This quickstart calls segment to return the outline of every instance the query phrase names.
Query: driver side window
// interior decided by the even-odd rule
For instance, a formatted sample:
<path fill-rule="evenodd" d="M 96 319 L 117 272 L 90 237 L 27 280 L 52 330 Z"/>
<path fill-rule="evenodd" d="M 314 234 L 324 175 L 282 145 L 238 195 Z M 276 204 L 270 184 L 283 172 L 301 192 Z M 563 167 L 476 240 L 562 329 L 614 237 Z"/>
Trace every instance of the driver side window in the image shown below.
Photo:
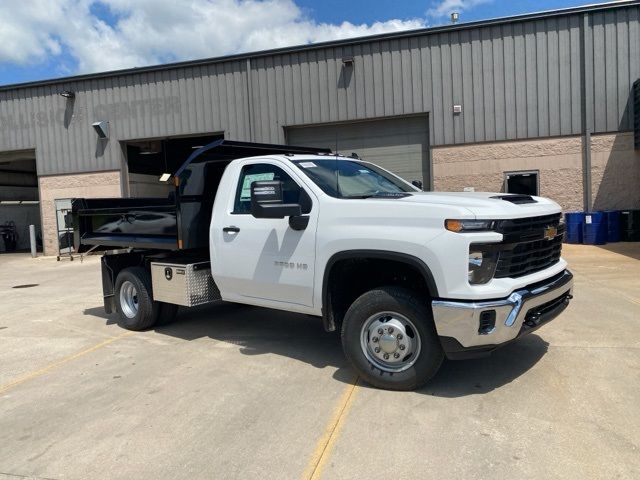
<path fill-rule="evenodd" d="M 301 205 L 302 214 L 307 214 L 311 211 L 312 203 L 310 198 L 306 191 L 302 188 L 285 172 L 279 167 L 269 164 L 253 164 L 243 166 L 239 179 L 234 204 L 233 214 L 250 214 L 251 210 L 251 200 L 250 196 L 251 184 L 256 181 L 271 180 L 278 180 L 283 182 L 283 203 L 296 203 Z"/>

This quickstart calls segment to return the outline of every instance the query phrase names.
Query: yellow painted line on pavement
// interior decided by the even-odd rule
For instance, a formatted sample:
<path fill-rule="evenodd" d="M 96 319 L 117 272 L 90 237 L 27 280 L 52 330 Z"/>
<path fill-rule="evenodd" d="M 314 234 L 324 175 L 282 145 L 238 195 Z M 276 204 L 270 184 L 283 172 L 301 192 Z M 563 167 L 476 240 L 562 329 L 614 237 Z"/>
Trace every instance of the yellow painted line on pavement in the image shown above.
<path fill-rule="evenodd" d="M 318 441 L 315 449 L 302 478 L 305 480 L 315 480 L 320 478 L 325 465 L 338 438 L 345 419 L 353 403 L 358 386 L 358 376 L 344 390 L 325 429 L 324 433 Z"/>
<path fill-rule="evenodd" d="M 63 358 L 40 369 L 26 374 L 11 382 L 1 385 L 0 386 L 0 394 L 4 394 L 9 390 L 25 382 L 39 377 L 56 368 L 85 355 L 95 351 L 116 341 L 134 334 L 134 332 L 125 332 L 119 335 L 108 339 L 81 351 Z"/>

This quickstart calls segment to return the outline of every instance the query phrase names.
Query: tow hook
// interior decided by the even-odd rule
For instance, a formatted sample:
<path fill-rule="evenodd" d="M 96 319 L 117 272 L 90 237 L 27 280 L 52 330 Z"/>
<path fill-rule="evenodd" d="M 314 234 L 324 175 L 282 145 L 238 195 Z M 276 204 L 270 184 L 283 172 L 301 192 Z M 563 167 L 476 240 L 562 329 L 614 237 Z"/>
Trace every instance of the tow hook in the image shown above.
<path fill-rule="evenodd" d="M 541 320 L 541 314 L 536 312 L 529 314 L 526 318 L 524 322 L 525 325 L 531 328 L 532 327 L 538 326 Z M 574 296 L 568 293 L 560 301 L 566 305 L 568 305 L 570 301 Z"/>
<path fill-rule="evenodd" d="M 528 327 L 532 327 L 537 326 L 540 320 L 540 315 L 538 314 L 533 314 L 528 318 L 526 319 L 525 323 Z"/>

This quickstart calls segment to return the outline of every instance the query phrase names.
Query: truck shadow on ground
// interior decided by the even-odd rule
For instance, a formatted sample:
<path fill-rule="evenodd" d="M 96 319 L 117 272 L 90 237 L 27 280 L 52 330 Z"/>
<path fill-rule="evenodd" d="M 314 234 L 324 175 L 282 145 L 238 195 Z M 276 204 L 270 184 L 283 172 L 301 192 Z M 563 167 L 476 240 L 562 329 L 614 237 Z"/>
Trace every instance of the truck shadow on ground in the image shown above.
<path fill-rule="evenodd" d="M 450 398 L 479 394 L 484 394 L 505 386 L 524 374 L 534 366 L 547 353 L 549 344 L 536 334 L 532 334 L 513 343 L 507 345 L 495 351 L 488 357 L 469 360 L 451 361 L 445 360 L 441 368 L 434 378 L 420 391 L 425 394 L 441 397 Z"/>
<path fill-rule="evenodd" d="M 312 365 L 317 368 L 335 368 L 334 379 L 346 383 L 353 382 L 354 373 L 343 355 L 338 333 L 325 333 L 319 318 L 298 314 L 236 304 L 221 304 L 213 306 L 196 307 L 188 310 L 181 310 L 173 323 L 153 328 L 157 333 L 188 341 L 206 338 L 235 345 L 242 355 L 279 355 Z M 437 375 L 418 393 L 449 398 L 488 393 L 513 381 L 531 369 L 547 352 L 548 343 L 534 333 L 494 352 L 490 357 L 463 361 L 445 361 Z M 107 325 L 117 323 L 116 315 L 107 315 L 101 307 L 86 309 L 85 314 L 106 320 Z M 359 385 L 363 388 L 374 388 L 360 380 Z"/>

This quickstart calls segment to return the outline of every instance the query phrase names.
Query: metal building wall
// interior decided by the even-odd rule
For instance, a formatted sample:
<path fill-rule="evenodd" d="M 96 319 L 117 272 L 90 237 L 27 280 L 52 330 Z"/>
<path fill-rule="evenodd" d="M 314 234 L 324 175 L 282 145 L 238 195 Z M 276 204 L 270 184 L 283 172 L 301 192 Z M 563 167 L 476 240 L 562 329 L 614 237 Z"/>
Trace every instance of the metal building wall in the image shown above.
<path fill-rule="evenodd" d="M 328 46 L 308 46 L 277 53 L 261 53 L 189 65 L 100 76 L 96 78 L 0 90 L 0 151 L 36 147 L 39 175 L 121 169 L 122 156 L 119 140 L 224 131 L 227 138 L 284 143 L 284 126 L 365 119 L 430 112 L 431 146 L 576 134 L 582 133 L 582 78 L 585 71 L 586 126 L 593 132 L 629 131 L 632 120 L 631 83 L 640 76 L 640 7 L 637 3 L 591 8 L 579 13 L 549 14 L 528 19 L 495 21 L 476 26 L 459 26 L 395 35 L 388 39 L 351 40 Z M 105 145 L 99 142 L 89 124 L 98 120 L 110 120 L 111 138 Z M 65 88 L 78 94 L 72 103 L 57 94 Z M 462 104 L 462 114 L 453 115 L 453 104 Z M 342 57 L 353 57 L 353 66 L 344 66 Z"/>
<path fill-rule="evenodd" d="M 253 61 L 252 80 L 256 138 L 261 141 L 283 141 L 283 126 L 354 120 L 427 112 L 431 113 L 431 146 L 579 134 L 582 126 L 581 99 L 582 77 L 581 58 L 582 28 L 586 17 L 585 39 L 585 64 L 587 84 L 587 118 L 592 132 L 607 132 L 631 129 L 631 85 L 640 75 L 640 45 L 639 8 L 635 6 L 591 13 L 560 16 L 424 35 L 258 58 Z M 342 57 L 354 57 L 354 66 L 343 65 Z M 454 104 L 462 104 L 462 114 L 453 115 Z"/>
<path fill-rule="evenodd" d="M 247 138 L 248 115 L 246 61 L 232 61 L 192 67 L 122 75 L 27 88 L 22 88 L 0 91 L 0 151 L 36 148 L 38 175 L 114 170 L 121 169 L 123 156 L 120 140 L 225 131 L 228 138 Z M 110 136 L 108 141 L 100 141 L 90 124 L 100 120 L 109 120 Z M 66 99 L 58 94 L 64 90 L 75 91 L 75 99 Z"/>

